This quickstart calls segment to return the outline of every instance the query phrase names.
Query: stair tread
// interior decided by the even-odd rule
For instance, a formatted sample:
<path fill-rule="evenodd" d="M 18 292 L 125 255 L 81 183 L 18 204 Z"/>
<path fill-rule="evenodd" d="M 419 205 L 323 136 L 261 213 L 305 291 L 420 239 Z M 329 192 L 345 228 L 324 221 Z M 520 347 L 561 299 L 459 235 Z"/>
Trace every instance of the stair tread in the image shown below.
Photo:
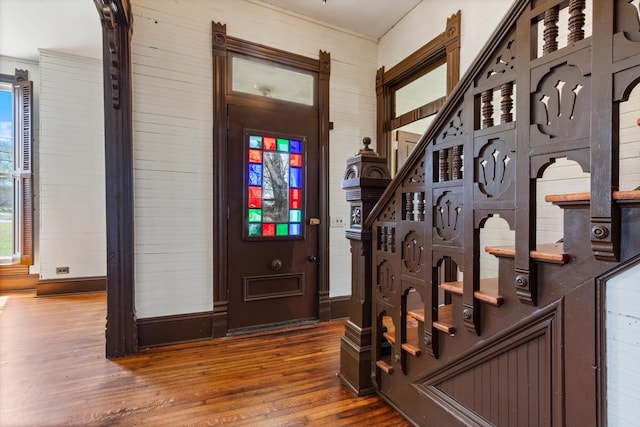
<path fill-rule="evenodd" d="M 438 320 L 433 322 L 433 327 L 441 331 L 451 335 L 455 334 L 455 328 L 453 322 L 453 308 L 451 304 L 440 306 L 438 308 Z"/>
<path fill-rule="evenodd" d="M 504 301 L 503 297 L 499 294 L 499 280 L 496 276 L 495 278 L 486 278 L 480 279 L 480 289 L 474 292 L 474 297 L 481 301 L 497 306 L 502 305 Z M 444 282 L 439 286 L 445 291 L 461 295 L 463 294 L 463 281 L 457 281 L 455 282 Z"/>
<path fill-rule="evenodd" d="M 591 197 L 591 192 L 580 192 L 578 193 L 555 194 L 545 195 L 545 201 L 553 203 L 587 201 L 590 201 Z M 625 191 L 614 191 L 612 194 L 612 200 L 640 200 L 640 190 L 629 190 Z"/>
<path fill-rule="evenodd" d="M 412 343 L 410 342 L 417 343 L 418 341 L 418 323 L 416 319 L 411 316 L 407 316 L 407 338 L 406 336 L 407 342 Z M 384 316 L 383 320 L 383 324 L 388 330 L 382 334 L 390 343 L 395 344 L 395 326 L 389 316 Z"/>
<path fill-rule="evenodd" d="M 417 357 L 421 355 L 421 350 L 416 346 L 410 343 L 403 343 L 402 345 L 402 349 L 403 349 L 412 355 Z"/>
<path fill-rule="evenodd" d="M 463 282 L 461 281 L 455 281 L 453 282 L 444 282 L 439 285 L 441 289 L 445 290 L 444 291 L 460 295 L 464 294 L 463 293 Z"/>
<path fill-rule="evenodd" d="M 393 367 L 384 361 L 383 360 L 379 360 L 377 361 L 376 362 L 376 366 L 380 368 L 383 371 L 388 374 L 392 374 L 393 372 Z"/>
<path fill-rule="evenodd" d="M 565 253 L 563 243 L 546 243 L 544 244 L 538 244 L 536 250 L 532 250 L 530 253 L 531 258 L 535 260 L 563 264 L 569 261 L 570 258 L 569 254 Z M 487 246 L 484 251 L 496 256 L 511 257 L 511 258 L 515 257 L 515 246 Z"/>
<path fill-rule="evenodd" d="M 425 319 L 425 315 L 423 307 L 422 309 L 418 309 L 412 310 L 408 312 L 408 315 L 419 321 L 424 323 Z"/>

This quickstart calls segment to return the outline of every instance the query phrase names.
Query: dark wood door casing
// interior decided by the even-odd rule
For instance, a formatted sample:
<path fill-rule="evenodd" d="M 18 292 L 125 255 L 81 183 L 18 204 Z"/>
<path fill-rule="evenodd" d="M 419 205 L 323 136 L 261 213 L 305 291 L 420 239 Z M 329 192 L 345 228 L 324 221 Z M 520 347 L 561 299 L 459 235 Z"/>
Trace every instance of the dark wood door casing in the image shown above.
<path fill-rule="evenodd" d="M 132 113 L 132 102 L 130 46 L 132 16 L 129 0 L 93 0 L 100 16 L 103 32 L 103 70 L 104 92 L 106 214 L 107 267 L 107 308 L 106 339 L 106 356 L 110 358 L 126 356 L 138 352 L 135 309 L 133 171 Z"/>
<path fill-rule="evenodd" d="M 437 99 L 397 117 L 395 111 L 395 91 L 429 72 L 439 65 L 446 64 L 447 68 L 446 87 L 447 96 L 451 93 L 458 82 L 460 74 L 460 39 L 461 11 L 459 11 L 447 19 L 445 31 L 439 34 L 420 48 L 388 70 L 383 66 L 377 70 L 376 80 L 377 108 L 376 106 L 377 151 L 380 156 L 387 158 L 389 168 L 393 170 L 391 163 L 392 130 L 431 115 L 437 112 L 444 105 L 445 98 Z"/>
<path fill-rule="evenodd" d="M 214 273 L 213 296 L 213 337 L 227 336 L 229 295 L 228 282 L 228 255 L 227 250 L 229 235 L 227 226 L 228 208 L 228 171 L 226 161 L 228 157 L 228 118 L 227 113 L 229 104 L 253 106 L 265 106 L 262 102 L 246 97 L 231 94 L 229 67 L 230 55 L 239 54 L 317 73 L 316 86 L 316 99 L 318 124 L 319 186 L 319 217 L 321 221 L 318 232 L 318 317 L 320 321 L 329 320 L 330 316 L 328 279 L 329 275 L 328 252 L 329 231 L 327 222 L 329 209 L 328 204 L 328 179 L 329 95 L 330 53 L 319 51 L 319 59 L 314 59 L 228 36 L 226 32 L 226 25 L 213 21 L 212 28 L 214 131 L 213 135 L 214 151 L 214 164 L 213 187 L 215 193 L 213 211 L 214 242 L 213 251 Z"/>

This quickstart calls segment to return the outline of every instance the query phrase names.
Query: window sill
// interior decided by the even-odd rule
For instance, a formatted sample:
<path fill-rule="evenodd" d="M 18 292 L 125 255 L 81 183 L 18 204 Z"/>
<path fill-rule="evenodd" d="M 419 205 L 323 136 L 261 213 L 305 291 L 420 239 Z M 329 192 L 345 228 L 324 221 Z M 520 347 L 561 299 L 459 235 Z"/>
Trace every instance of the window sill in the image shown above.
<path fill-rule="evenodd" d="M 29 265 L 26 265 L 18 263 L 12 264 L 0 264 L 0 277 L 11 276 L 16 276 L 29 275 Z"/>

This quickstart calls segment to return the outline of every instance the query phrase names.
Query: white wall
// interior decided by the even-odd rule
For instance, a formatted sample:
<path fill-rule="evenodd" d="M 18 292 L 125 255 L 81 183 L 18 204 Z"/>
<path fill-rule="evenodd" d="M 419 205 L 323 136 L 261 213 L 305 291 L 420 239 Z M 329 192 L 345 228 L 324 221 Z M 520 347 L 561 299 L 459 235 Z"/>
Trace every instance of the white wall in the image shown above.
<path fill-rule="evenodd" d="M 381 38 L 379 43 L 378 66 L 384 66 L 387 70 L 424 45 L 445 30 L 447 18 L 455 14 L 458 10 L 462 10 L 461 26 L 460 71 L 462 76 L 473 61 L 512 5 L 513 0 L 431 0 L 423 1 L 408 14 L 395 26 Z"/>
<path fill-rule="evenodd" d="M 607 413 L 609 427 L 637 425 L 640 414 L 640 315 L 637 308 L 640 304 L 640 265 L 636 265 L 610 280 L 606 283 L 606 327 Z"/>
<path fill-rule="evenodd" d="M 105 193 L 104 174 L 104 131 L 102 61 L 48 50 L 40 50 L 40 87 L 39 91 L 40 137 L 38 149 L 39 163 L 39 184 L 35 191 L 40 203 L 39 236 L 40 256 L 39 269 L 41 279 L 101 276 L 106 275 Z M 69 267 L 69 275 L 56 275 L 56 267 Z"/>
<path fill-rule="evenodd" d="M 0 56 L 0 74 L 14 75 L 16 69 L 27 70 L 29 79 L 33 82 L 32 113 L 32 136 L 33 140 L 32 149 L 32 164 L 34 181 L 33 182 L 33 188 L 37 190 L 39 183 L 38 169 L 39 161 L 38 149 L 39 145 L 39 118 L 40 84 L 39 67 L 37 61 L 30 61 L 4 56 Z M 39 274 L 39 226 L 38 228 L 40 210 L 39 207 L 39 196 L 36 192 L 33 202 L 34 206 L 33 225 L 33 264 L 30 268 L 30 274 Z"/>
<path fill-rule="evenodd" d="M 212 78 L 211 21 L 226 23 L 228 35 L 316 58 L 320 49 L 331 53 L 330 101 L 330 120 L 334 122 L 334 130 L 330 132 L 330 215 L 348 217 L 348 206 L 340 185 L 347 158 L 358 151 L 362 137 L 375 135 L 375 81 L 377 44 L 370 40 L 323 26 L 256 2 L 233 0 L 133 0 L 134 25 L 132 44 L 132 66 L 134 94 L 134 181 L 135 203 L 136 311 L 139 318 L 212 310 L 213 277 L 212 256 L 213 155 L 212 148 Z M 330 229 L 330 276 L 331 296 L 350 295 L 350 255 L 344 227 Z"/>

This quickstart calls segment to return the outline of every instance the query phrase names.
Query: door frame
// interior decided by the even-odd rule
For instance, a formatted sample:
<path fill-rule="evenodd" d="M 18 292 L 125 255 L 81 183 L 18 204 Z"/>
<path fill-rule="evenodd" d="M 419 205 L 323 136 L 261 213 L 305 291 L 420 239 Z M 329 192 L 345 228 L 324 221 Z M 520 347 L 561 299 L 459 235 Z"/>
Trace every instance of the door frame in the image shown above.
<path fill-rule="evenodd" d="M 132 102 L 132 83 L 131 76 L 130 43 L 132 28 L 131 6 L 129 0 L 94 0 L 101 23 L 103 38 L 103 75 L 104 97 L 105 151 L 105 199 L 107 269 L 107 316 L 105 328 L 106 345 L 105 352 L 108 358 L 121 357 L 136 353 L 138 349 L 135 307 L 133 175 Z"/>
<path fill-rule="evenodd" d="M 228 127 L 227 116 L 227 108 L 230 89 L 229 62 L 232 54 L 240 54 L 318 73 L 316 84 L 316 99 L 318 111 L 319 195 L 319 215 L 322 220 L 319 226 L 318 245 L 318 318 L 320 322 L 330 320 L 329 279 L 329 228 L 327 222 L 329 215 L 329 97 L 330 53 L 320 50 L 318 60 L 229 36 L 226 32 L 226 25 L 219 22 L 212 22 L 213 86 L 213 189 L 214 193 L 213 216 L 213 263 L 214 267 L 213 288 L 213 338 L 227 336 L 228 326 L 228 260 L 226 251 L 228 239 L 227 219 L 228 213 L 227 178 L 226 167 Z"/>

